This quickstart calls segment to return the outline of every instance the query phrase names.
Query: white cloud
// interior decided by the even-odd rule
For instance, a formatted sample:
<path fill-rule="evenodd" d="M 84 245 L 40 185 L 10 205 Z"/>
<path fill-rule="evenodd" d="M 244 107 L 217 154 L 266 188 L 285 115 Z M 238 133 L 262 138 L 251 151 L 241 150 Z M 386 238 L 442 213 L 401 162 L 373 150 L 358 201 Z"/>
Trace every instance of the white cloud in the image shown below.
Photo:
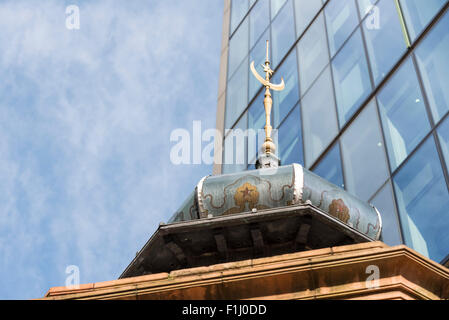
<path fill-rule="evenodd" d="M 214 127 L 221 29 L 222 1 L 217 0 L 206 6 L 202 0 L 178 1 L 98 1 L 80 2 L 81 30 L 68 31 L 65 27 L 65 7 L 61 1 L 38 2 L 8 1 L 0 3 L 0 102 L 0 201 L 0 252 L 0 275 L 3 285 L 0 291 L 0 298 L 30 298 L 42 296 L 50 286 L 65 285 L 65 266 L 72 264 L 80 266 L 81 282 L 111 280 L 119 274 L 157 227 L 159 221 L 166 221 L 193 188 L 202 175 L 210 173 L 211 167 L 188 166 L 178 167 L 169 164 L 170 131 L 180 126 L 190 130 L 192 120 L 203 119 L 203 129 Z"/>

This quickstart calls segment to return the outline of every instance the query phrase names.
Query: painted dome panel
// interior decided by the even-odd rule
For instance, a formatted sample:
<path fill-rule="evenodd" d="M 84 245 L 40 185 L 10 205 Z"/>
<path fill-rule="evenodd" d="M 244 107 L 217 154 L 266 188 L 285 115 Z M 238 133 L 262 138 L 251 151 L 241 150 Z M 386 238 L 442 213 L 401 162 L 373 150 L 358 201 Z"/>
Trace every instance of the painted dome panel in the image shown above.
<path fill-rule="evenodd" d="M 353 196 L 344 190 L 334 185 L 313 173 L 304 169 L 304 182 L 302 194 L 302 202 L 310 201 L 312 205 L 319 208 L 323 211 L 336 218 L 353 228 L 359 231 L 373 239 L 378 239 L 380 235 L 381 222 L 380 217 L 375 208 Z"/>
<path fill-rule="evenodd" d="M 294 186 L 294 174 L 291 166 L 286 166 L 273 169 L 262 169 L 233 174 L 207 177 L 199 187 L 198 194 L 201 217 L 226 215 L 244 212 L 249 212 L 255 209 L 260 210 L 286 206 L 291 205 L 293 200 Z"/>

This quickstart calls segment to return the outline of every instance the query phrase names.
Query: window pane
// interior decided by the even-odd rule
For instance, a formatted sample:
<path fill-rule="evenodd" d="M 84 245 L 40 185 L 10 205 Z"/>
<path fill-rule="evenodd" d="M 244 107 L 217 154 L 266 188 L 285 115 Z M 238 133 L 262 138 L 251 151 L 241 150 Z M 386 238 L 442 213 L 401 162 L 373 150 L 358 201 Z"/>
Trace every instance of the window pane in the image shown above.
<path fill-rule="evenodd" d="M 396 7 L 394 1 L 386 0 L 381 0 L 377 5 L 379 9 L 380 18 L 378 27 L 369 23 L 363 23 L 363 27 L 366 39 L 366 42 L 375 84 L 379 84 L 385 77 L 407 48 L 403 35 Z"/>
<path fill-rule="evenodd" d="M 234 123 L 243 111 L 247 107 L 248 83 L 248 72 L 249 68 L 247 59 L 246 58 L 234 75 L 229 81 L 227 87 L 226 109 L 225 128 L 227 129 L 231 128 Z"/>
<path fill-rule="evenodd" d="M 371 10 L 375 9 L 374 8 L 374 6 L 377 1 L 378 0 L 357 0 L 358 2 L 359 7 L 360 15 L 362 18 L 366 16 L 367 14 L 371 14 L 375 12 Z"/>
<path fill-rule="evenodd" d="M 382 90 L 378 96 L 379 107 L 383 125 L 392 171 L 396 169 L 409 154 L 421 141 L 431 128 L 428 120 L 422 95 L 412 61 L 408 59 Z"/>
<path fill-rule="evenodd" d="M 371 90 L 371 85 L 368 72 L 368 68 L 364 51 L 360 29 L 359 29 L 346 44 L 334 59 L 332 63 L 334 79 L 340 126 L 341 127 L 350 119 L 360 106 L 363 101 L 367 98 Z"/>
<path fill-rule="evenodd" d="M 296 22 L 296 34 L 298 38 L 304 31 L 311 21 L 315 16 L 318 12 L 322 6 L 321 0 L 295 0 L 294 2 Z"/>
<path fill-rule="evenodd" d="M 424 0 L 426 1 L 418 0 L 400 0 L 400 2 L 404 17 L 405 18 L 410 37 L 414 41 L 417 37 L 423 30 L 444 5 L 448 0 Z"/>
<path fill-rule="evenodd" d="M 314 170 L 314 174 L 315 173 L 330 182 L 339 187 L 343 189 L 344 187 L 344 183 L 341 162 L 339 144 L 337 143 L 317 166 Z"/>
<path fill-rule="evenodd" d="M 344 134 L 341 139 L 342 150 L 345 173 L 346 189 L 353 194 L 357 196 L 362 200 L 367 201 L 382 185 L 389 177 L 387 162 L 381 130 L 376 108 L 375 101 L 372 101 L 361 113 L 355 120 Z"/>
<path fill-rule="evenodd" d="M 449 14 L 445 14 L 447 15 L 438 23 L 427 37 L 423 41 L 415 52 L 429 103 L 435 122 L 438 122 L 446 113 L 449 109 L 449 62 L 448 58 L 449 46 Z"/>
<path fill-rule="evenodd" d="M 399 172 L 394 179 L 399 211 L 403 228 L 405 243 L 412 248 L 436 261 L 442 260 L 447 254 L 449 250 L 449 214 L 448 208 L 449 206 L 449 195 L 438 156 L 435 146 L 433 136 L 431 136 L 420 149 Z"/>
<path fill-rule="evenodd" d="M 264 142 L 265 136 L 264 128 L 266 123 L 265 111 L 264 106 L 264 95 L 266 91 L 262 90 L 257 97 L 253 102 L 249 109 L 248 116 L 248 123 L 249 129 L 254 129 L 255 131 L 253 132 L 254 136 L 248 136 L 248 160 L 250 161 L 256 158 L 258 154 L 259 150 Z M 273 119 L 273 111 L 271 115 Z"/>
<path fill-rule="evenodd" d="M 272 58 L 272 65 L 273 71 L 290 48 L 293 44 L 295 40 L 295 35 L 293 15 L 292 2 L 289 0 L 279 13 L 275 19 L 272 24 L 272 47 L 273 51 Z"/>
<path fill-rule="evenodd" d="M 320 15 L 300 41 L 298 45 L 298 55 L 300 70 L 301 70 L 300 75 L 301 95 L 305 93 L 315 79 L 329 62 L 328 50 L 325 32 L 324 19 L 322 15 Z"/>
<path fill-rule="evenodd" d="M 274 19 L 277 14 L 278 14 L 279 10 L 280 10 L 287 0 L 271 0 L 271 19 Z M 263 0 L 263 1 L 268 2 L 267 0 Z"/>
<path fill-rule="evenodd" d="M 248 6 L 248 1 L 246 0 L 233 0 L 231 6 L 231 34 L 232 34 L 248 11 L 249 7 Z"/>
<path fill-rule="evenodd" d="M 254 61 L 256 70 L 258 71 L 260 75 L 264 77 L 263 67 L 261 65 L 265 63 L 266 57 L 266 41 L 270 39 L 270 31 L 268 28 L 263 35 L 258 41 L 254 48 L 251 50 L 250 57 L 250 62 Z M 249 77 L 249 100 L 251 100 L 258 91 L 262 86 L 262 85 L 254 76 L 251 72 L 249 72 L 250 76 Z M 269 45 L 271 46 L 271 42 Z"/>
<path fill-rule="evenodd" d="M 240 26 L 234 35 L 231 39 L 229 43 L 229 49 L 228 72 L 228 79 L 233 76 L 234 73 L 243 60 L 247 55 L 249 50 L 248 41 L 248 34 L 249 30 L 248 23 L 248 19 L 244 19 L 246 20 Z"/>
<path fill-rule="evenodd" d="M 440 141 L 441 146 L 446 164 L 446 165 L 449 171 L 449 118 L 442 123 L 438 129 L 438 134 Z"/>
<path fill-rule="evenodd" d="M 293 50 L 273 76 L 272 82 L 276 84 L 281 83 L 281 78 L 283 78 L 285 83 L 285 89 L 282 91 L 272 91 L 274 120 L 274 127 L 277 127 L 298 101 L 299 99 L 298 69 L 297 65 L 296 50 Z"/>
<path fill-rule="evenodd" d="M 246 151 L 247 141 L 246 137 L 247 123 L 247 114 L 245 113 L 236 125 L 236 126 L 226 137 L 224 142 L 223 163 L 222 169 L 223 173 L 231 173 L 243 171 L 247 169 L 246 158 L 247 158 Z"/>
<path fill-rule="evenodd" d="M 322 74 L 302 99 L 302 103 L 304 134 L 304 138 L 306 162 L 306 166 L 310 167 L 338 133 L 338 126 L 336 114 L 330 68 L 328 67 Z"/>
<path fill-rule="evenodd" d="M 252 9 L 250 13 L 249 19 L 250 23 L 250 47 L 251 49 L 262 34 L 267 28 L 270 22 L 269 13 L 269 5 L 268 1 L 258 1 L 256 5 Z"/>
<path fill-rule="evenodd" d="M 302 142 L 300 113 L 299 104 L 291 113 L 286 120 L 281 126 L 278 131 L 279 153 L 282 165 L 286 165 L 290 164 L 295 163 L 303 164 L 303 157 Z"/>
<path fill-rule="evenodd" d="M 395 246 L 401 244 L 400 229 L 395 204 L 392 188 L 389 181 L 376 196 L 372 201 L 372 203 L 378 210 L 381 216 L 382 220 L 382 241 L 390 246 Z"/>
<path fill-rule="evenodd" d="M 339 0 L 333 0 L 325 7 L 325 13 L 329 38 L 329 44 L 332 57 L 344 43 L 344 42 L 354 30 L 358 24 L 358 17 L 354 0 L 347 0 L 343 1 Z"/>

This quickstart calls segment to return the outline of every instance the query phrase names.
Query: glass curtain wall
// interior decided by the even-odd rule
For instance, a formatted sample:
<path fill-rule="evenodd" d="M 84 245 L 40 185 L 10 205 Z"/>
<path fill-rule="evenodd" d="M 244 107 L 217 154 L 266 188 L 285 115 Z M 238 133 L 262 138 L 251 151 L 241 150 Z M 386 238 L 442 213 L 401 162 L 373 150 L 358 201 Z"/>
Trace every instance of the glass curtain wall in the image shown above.
<path fill-rule="evenodd" d="M 225 129 L 247 129 L 262 130 L 264 125 L 263 89 L 249 72 L 249 65 L 253 60 L 259 73 L 263 74 L 261 65 L 264 61 L 266 40 L 270 40 L 272 56 L 273 82 L 280 82 L 281 76 L 287 85 L 285 91 L 273 93 L 272 123 L 278 138 L 278 154 L 283 164 L 299 163 L 340 187 L 375 205 L 381 213 L 384 223 L 382 238 L 389 246 L 403 243 L 438 262 L 449 254 L 449 210 L 445 210 L 449 202 L 449 115 L 449 25 L 448 0 L 232 0 L 231 11 L 225 121 Z M 254 163 L 264 137 L 263 130 L 254 140 L 247 137 L 236 145 L 229 143 L 237 139 L 229 131 L 224 141 L 224 157 L 245 158 L 243 162 L 226 164 L 222 169 L 223 173 L 254 169 Z"/>

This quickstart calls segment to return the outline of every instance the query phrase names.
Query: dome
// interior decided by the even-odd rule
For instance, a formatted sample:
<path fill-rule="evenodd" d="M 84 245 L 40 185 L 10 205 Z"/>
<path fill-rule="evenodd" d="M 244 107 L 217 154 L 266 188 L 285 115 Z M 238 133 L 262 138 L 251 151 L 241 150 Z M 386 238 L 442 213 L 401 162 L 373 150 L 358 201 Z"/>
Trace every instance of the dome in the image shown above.
<path fill-rule="evenodd" d="M 360 200 L 349 193 L 304 168 L 299 163 L 275 168 L 267 168 L 230 174 L 203 177 L 194 190 L 174 216 L 170 219 L 169 223 L 199 219 L 204 219 L 243 213 L 249 214 L 263 210 L 309 204 L 317 208 L 330 219 L 337 219 L 348 227 L 364 235 L 373 240 L 379 240 L 381 231 L 381 216 L 375 207 Z"/>

